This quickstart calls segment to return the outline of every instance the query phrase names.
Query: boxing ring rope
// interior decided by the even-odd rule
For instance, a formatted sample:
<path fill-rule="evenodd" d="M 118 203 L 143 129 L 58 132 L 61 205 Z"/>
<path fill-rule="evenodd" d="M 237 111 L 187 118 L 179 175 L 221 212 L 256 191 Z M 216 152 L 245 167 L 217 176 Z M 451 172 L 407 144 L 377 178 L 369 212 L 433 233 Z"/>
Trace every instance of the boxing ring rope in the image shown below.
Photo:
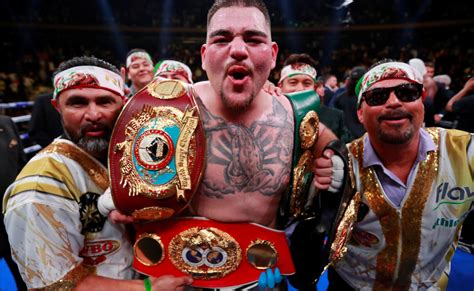
<path fill-rule="evenodd" d="M 1 103 L 0 104 L 0 109 L 18 109 L 27 108 L 33 106 L 34 102 L 35 101 L 21 101 L 19 102 Z"/>
<path fill-rule="evenodd" d="M 0 103 L 0 109 L 22 109 L 31 107 L 34 103 L 34 101 L 19 101 L 21 102 Z M 16 116 L 12 117 L 11 118 L 15 124 L 26 122 L 29 122 L 31 119 L 31 114 L 27 114 L 27 115 Z M 28 147 L 23 148 L 26 155 L 39 151 L 42 147 L 40 145 L 36 144 Z M 20 137 L 22 141 L 26 140 L 30 137 L 28 133 L 21 133 Z"/>

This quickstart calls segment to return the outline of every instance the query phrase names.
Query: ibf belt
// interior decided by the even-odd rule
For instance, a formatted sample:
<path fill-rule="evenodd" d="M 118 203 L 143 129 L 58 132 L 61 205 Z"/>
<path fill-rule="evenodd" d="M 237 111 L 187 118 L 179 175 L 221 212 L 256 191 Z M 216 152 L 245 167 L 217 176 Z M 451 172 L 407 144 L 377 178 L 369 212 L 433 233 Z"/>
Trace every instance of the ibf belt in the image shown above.
<path fill-rule="evenodd" d="M 191 86 L 175 80 L 159 80 L 155 79 L 131 98 L 122 111 L 117 121 L 113 131 L 109 148 L 109 171 L 112 195 L 115 205 L 122 213 L 133 216 L 137 220 L 158 220 L 170 217 L 178 213 L 188 206 L 201 178 L 204 167 L 206 140 Z"/>
<path fill-rule="evenodd" d="M 285 233 L 256 224 L 250 223 L 223 223 L 198 217 L 200 218 L 179 218 L 136 225 L 137 239 L 134 245 L 134 269 L 149 276 L 160 276 L 164 274 L 179 276 L 186 274 L 193 277 L 193 286 L 205 288 L 234 288 L 258 281 L 260 274 L 267 269 L 278 267 L 282 275 L 290 275 L 294 273 L 294 268 L 286 238 Z"/>

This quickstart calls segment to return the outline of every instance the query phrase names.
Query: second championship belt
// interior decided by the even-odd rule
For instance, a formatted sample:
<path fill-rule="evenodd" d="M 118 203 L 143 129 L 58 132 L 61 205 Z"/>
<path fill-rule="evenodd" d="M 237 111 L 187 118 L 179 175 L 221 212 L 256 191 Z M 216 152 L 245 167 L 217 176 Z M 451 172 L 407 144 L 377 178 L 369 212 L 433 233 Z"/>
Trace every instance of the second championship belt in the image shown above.
<path fill-rule="evenodd" d="M 161 80 L 155 79 L 131 98 L 122 111 L 117 121 L 112 134 L 109 150 L 109 171 L 112 195 L 116 208 L 121 212 L 132 217 L 137 221 L 160 220 L 168 218 L 177 214 L 187 207 L 199 184 L 204 168 L 206 145 L 205 135 L 191 86 L 176 80 Z"/>

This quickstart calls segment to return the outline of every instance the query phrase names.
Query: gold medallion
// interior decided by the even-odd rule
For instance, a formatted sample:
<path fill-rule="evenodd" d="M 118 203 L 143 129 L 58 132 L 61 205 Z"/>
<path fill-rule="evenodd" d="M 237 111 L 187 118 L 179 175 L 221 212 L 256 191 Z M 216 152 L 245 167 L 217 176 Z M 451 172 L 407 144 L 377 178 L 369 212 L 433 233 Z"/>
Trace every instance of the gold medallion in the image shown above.
<path fill-rule="evenodd" d="M 148 267 L 156 265 L 163 261 L 165 257 L 165 249 L 162 242 L 160 237 L 155 234 L 144 233 L 140 235 L 140 236 L 136 241 L 133 248 L 134 252 L 134 256 L 143 264 Z"/>
<path fill-rule="evenodd" d="M 186 93 L 186 89 L 183 84 L 179 81 L 175 80 L 161 80 L 155 79 L 152 83 L 147 86 L 148 92 L 154 97 L 160 99 L 173 99 L 178 98 L 182 96 Z"/>
<path fill-rule="evenodd" d="M 318 138 L 319 132 L 319 117 L 315 111 L 311 110 L 305 116 L 302 120 L 299 128 L 299 132 L 301 144 L 301 148 L 305 150 L 310 148 L 314 145 Z"/>
<path fill-rule="evenodd" d="M 241 261 L 241 249 L 237 241 L 227 233 L 218 229 L 211 227 L 195 227 L 184 231 L 175 236 L 171 241 L 169 245 L 169 258 L 175 267 L 197 279 L 208 280 L 222 278 L 237 269 Z"/>
<path fill-rule="evenodd" d="M 304 194 L 308 192 L 307 185 L 310 184 L 309 177 L 312 173 L 312 164 L 314 157 L 312 153 L 307 149 L 301 156 L 296 167 L 294 168 L 293 173 L 293 179 L 292 192 L 290 198 L 290 214 L 295 218 L 305 214 L 304 206 L 307 200 Z"/>
<path fill-rule="evenodd" d="M 251 242 L 246 251 L 247 261 L 253 266 L 258 269 L 265 270 L 271 268 L 275 266 L 278 259 L 278 253 L 273 243 L 269 241 L 257 239 L 257 240 Z"/>

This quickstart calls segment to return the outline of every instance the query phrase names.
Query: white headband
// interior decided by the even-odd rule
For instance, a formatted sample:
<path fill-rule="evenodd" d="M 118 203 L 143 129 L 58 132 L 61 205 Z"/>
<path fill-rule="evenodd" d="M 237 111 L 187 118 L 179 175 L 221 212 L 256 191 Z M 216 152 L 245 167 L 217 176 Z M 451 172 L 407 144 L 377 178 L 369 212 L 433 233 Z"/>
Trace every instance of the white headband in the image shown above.
<path fill-rule="evenodd" d="M 153 66 L 153 62 L 150 56 L 147 52 L 139 51 L 137 52 L 135 52 L 129 55 L 126 60 L 126 68 L 128 69 L 129 67 L 132 63 L 134 61 L 137 59 L 144 59 L 148 62 Z"/>
<path fill-rule="evenodd" d="M 361 100 L 362 94 L 368 90 L 372 85 L 380 81 L 387 79 L 400 79 L 410 81 L 408 82 L 423 84 L 423 78 L 419 71 L 414 68 L 408 64 L 400 62 L 387 62 L 376 66 L 368 71 L 363 77 L 360 85 L 360 89 L 358 93 L 358 106 Z"/>
<path fill-rule="evenodd" d="M 124 82 L 120 75 L 102 67 L 92 66 L 76 66 L 63 71 L 57 74 L 54 79 L 54 89 L 53 99 L 56 99 L 59 95 L 63 91 L 75 88 L 93 88 L 104 89 L 115 93 L 123 98 L 124 96 Z"/>
<path fill-rule="evenodd" d="M 279 84 L 286 78 L 291 77 L 297 75 L 307 75 L 313 79 L 316 83 L 316 80 L 317 72 L 315 68 L 308 64 L 304 63 L 295 63 L 286 66 L 282 69 Z"/>
<path fill-rule="evenodd" d="M 164 60 L 157 65 L 157 67 L 156 71 L 154 75 L 156 77 L 160 75 L 161 73 L 170 72 L 180 74 L 184 76 L 188 81 L 191 85 L 193 83 L 192 78 L 192 73 L 189 67 L 183 63 L 177 61 L 171 60 Z"/>

